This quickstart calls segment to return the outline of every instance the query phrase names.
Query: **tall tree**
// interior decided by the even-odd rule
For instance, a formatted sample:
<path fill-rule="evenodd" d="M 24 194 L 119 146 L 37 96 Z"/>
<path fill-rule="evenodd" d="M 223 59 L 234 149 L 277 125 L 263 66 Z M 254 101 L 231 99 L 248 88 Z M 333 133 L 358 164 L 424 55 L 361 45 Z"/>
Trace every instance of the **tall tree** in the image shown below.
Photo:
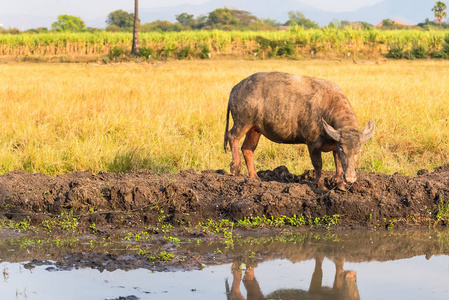
<path fill-rule="evenodd" d="M 206 22 L 207 25 L 212 26 L 220 24 L 221 25 L 235 25 L 237 24 L 239 20 L 233 16 L 230 9 L 226 8 L 219 8 L 209 13 Z"/>
<path fill-rule="evenodd" d="M 176 15 L 176 19 L 181 25 L 186 26 L 191 26 L 193 25 L 195 21 L 194 20 L 194 15 L 186 13 L 180 13 L 182 14 Z"/>
<path fill-rule="evenodd" d="M 257 17 L 256 17 L 249 12 L 248 11 L 232 9 L 230 11 L 231 15 L 238 19 L 240 24 L 246 25 L 250 25 L 253 22 L 257 21 Z"/>
<path fill-rule="evenodd" d="M 133 38 L 132 49 L 131 53 L 133 54 L 137 54 L 139 50 L 139 40 L 138 31 L 139 27 L 138 10 L 138 0 L 135 0 L 134 22 L 133 31 Z"/>
<path fill-rule="evenodd" d="M 86 26 L 84 22 L 85 21 L 82 21 L 80 17 L 77 17 L 69 15 L 58 15 L 58 20 L 51 25 L 54 30 L 65 32 L 69 31 L 73 32 L 77 32 L 86 30 Z"/>
<path fill-rule="evenodd" d="M 304 26 L 304 28 L 319 28 L 319 25 L 313 21 L 305 17 L 303 13 L 298 11 L 294 12 L 295 11 L 290 11 L 288 12 L 289 16 L 289 20 L 284 24 L 288 26 L 297 25 Z"/>
<path fill-rule="evenodd" d="M 115 25 L 121 28 L 130 28 L 133 26 L 134 14 L 121 10 L 117 10 L 112 12 L 108 15 L 106 22 L 109 25 Z"/>
<path fill-rule="evenodd" d="M 447 16 L 446 12 L 444 11 L 447 7 L 445 3 L 440 1 L 436 1 L 438 2 L 435 2 L 435 6 L 432 9 L 436 18 L 441 22 L 443 18 L 446 18 Z"/>

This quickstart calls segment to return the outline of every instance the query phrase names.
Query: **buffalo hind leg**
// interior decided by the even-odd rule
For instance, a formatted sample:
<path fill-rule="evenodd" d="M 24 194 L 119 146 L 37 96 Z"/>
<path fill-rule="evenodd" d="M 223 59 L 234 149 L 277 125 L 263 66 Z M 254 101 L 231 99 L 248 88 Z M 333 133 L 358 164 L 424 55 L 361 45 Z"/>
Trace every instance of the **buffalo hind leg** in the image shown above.
<path fill-rule="evenodd" d="M 245 159 L 245 160 L 250 178 L 258 178 L 257 174 L 255 170 L 253 159 L 254 150 L 255 150 L 258 144 L 261 135 L 262 134 L 258 132 L 253 128 L 251 128 L 246 134 L 246 136 L 242 146 L 242 152 Z"/>
<path fill-rule="evenodd" d="M 232 156 L 232 161 L 230 165 L 230 173 L 236 176 L 240 174 L 241 164 L 241 160 L 238 147 L 240 139 L 243 137 L 248 130 L 248 128 L 244 128 L 233 126 L 231 130 L 227 133 L 227 139 L 228 139 L 231 150 Z"/>

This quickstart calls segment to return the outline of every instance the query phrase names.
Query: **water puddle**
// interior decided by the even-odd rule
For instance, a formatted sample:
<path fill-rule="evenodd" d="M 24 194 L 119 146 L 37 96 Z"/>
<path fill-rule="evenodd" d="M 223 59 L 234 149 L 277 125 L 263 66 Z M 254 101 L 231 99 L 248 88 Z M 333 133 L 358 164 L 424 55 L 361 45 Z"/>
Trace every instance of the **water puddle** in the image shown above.
<path fill-rule="evenodd" d="M 210 240 L 182 240 L 178 246 L 168 243 L 149 242 L 129 245 L 120 242 L 105 244 L 101 247 L 92 247 L 92 243 L 75 238 L 63 246 L 61 241 L 37 241 L 22 237 L 0 239 L 0 299 L 209 299 L 399 299 L 449 299 L 449 233 L 424 231 L 382 232 L 348 232 L 331 233 L 286 233 L 274 236 L 246 236 L 233 240 L 233 244 Z M 153 258 L 162 251 L 172 254 L 172 259 L 166 261 Z M 148 255 L 136 254 L 137 247 L 140 253 L 145 248 Z"/>

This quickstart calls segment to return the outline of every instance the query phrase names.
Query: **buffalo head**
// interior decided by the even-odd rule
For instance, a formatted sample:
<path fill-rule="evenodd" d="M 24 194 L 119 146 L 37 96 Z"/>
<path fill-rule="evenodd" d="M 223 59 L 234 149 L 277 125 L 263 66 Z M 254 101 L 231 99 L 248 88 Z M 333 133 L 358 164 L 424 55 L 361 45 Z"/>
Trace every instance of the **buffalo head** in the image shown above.
<path fill-rule="evenodd" d="M 323 119 L 322 120 L 324 129 L 328 136 L 332 138 L 336 143 L 336 151 L 342 167 L 343 171 L 342 175 L 344 180 L 348 183 L 352 183 L 356 181 L 357 177 L 356 172 L 356 166 L 359 154 L 361 150 L 361 145 L 372 137 L 374 133 L 375 126 L 373 121 L 369 121 L 366 127 L 360 132 L 358 130 L 351 127 L 344 127 L 340 130 L 336 130 Z"/>

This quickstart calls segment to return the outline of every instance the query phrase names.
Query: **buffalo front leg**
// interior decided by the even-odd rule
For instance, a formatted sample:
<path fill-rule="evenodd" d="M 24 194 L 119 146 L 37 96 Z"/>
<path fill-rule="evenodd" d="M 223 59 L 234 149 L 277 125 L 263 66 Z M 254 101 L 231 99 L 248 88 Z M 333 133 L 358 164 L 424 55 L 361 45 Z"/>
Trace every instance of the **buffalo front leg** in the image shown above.
<path fill-rule="evenodd" d="M 311 159 L 312 164 L 314 168 L 315 178 L 313 182 L 314 186 L 319 189 L 325 189 L 324 182 L 324 181 L 321 177 L 322 165 L 322 161 L 321 150 L 319 149 L 315 149 L 311 147 L 308 147 L 309 152 Z"/>
<path fill-rule="evenodd" d="M 337 151 L 333 151 L 334 160 L 336 168 L 336 174 L 334 178 L 335 181 L 338 189 L 344 191 L 346 190 L 344 180 L 342 179 L 342 175 L 343 171 L 341 163 L 337 153 Z"/>
<path fill-rule="evenodd" d="M 258 144 L 261 134 L 258 132 L 253 128 L 251 128 L 246 134 L 246 136 L 242 146 L 242 152 L 245 159 L 246 164 L 250 178 L 258 178 L 257 174 L 255 170 L 253 159 L 254 150 L 255 150 Z"/>

